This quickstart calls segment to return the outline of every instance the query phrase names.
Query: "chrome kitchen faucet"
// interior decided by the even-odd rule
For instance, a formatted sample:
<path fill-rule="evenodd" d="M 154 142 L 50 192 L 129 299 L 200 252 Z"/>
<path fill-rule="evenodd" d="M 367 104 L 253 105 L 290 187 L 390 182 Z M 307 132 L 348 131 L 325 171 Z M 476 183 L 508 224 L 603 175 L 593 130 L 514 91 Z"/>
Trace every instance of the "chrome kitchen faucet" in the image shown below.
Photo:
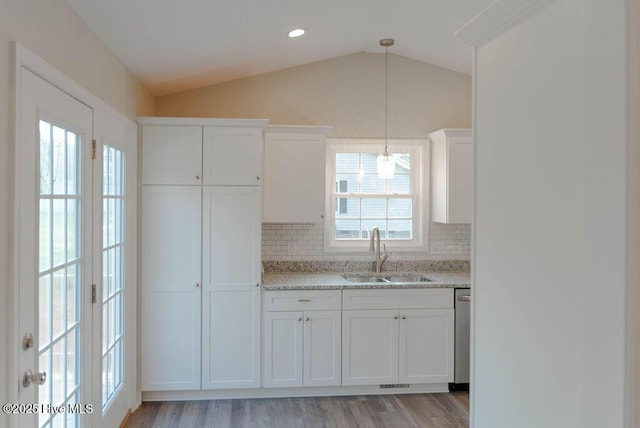
<path fill-rule="evenodd" d="M 386 244 L 383 244 L 384 254 L 381 258 L 380 251 L 380 234 L 379 229 L 376 225 L 371 229 L 370 238 L 370 245 L 369 252 L 375 251 L 376 255 L 376 273 L 381 273 L 383 264 L 386 260 L 388 256 L 386 248 Z"/>

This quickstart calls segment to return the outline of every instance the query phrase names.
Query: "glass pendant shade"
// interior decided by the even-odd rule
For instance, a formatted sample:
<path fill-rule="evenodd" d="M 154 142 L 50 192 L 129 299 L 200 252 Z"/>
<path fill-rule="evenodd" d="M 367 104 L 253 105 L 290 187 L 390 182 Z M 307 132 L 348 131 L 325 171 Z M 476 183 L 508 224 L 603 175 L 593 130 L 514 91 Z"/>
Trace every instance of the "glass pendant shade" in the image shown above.
<path fill-rule="evenodd" d="M 394 176 L 395 165 L 395 161 L 393 157 L 388 155 L 379 155 L 377 158 L 377 167 L 378 177 L 381 179 L 392 179 Z"/>

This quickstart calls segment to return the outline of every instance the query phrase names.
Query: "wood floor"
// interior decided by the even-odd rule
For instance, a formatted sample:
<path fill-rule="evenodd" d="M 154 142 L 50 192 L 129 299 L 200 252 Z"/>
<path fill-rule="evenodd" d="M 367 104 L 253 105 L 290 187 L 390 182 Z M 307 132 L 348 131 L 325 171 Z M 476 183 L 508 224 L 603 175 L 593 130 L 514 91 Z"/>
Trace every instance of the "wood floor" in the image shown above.
<path fill-rule="evenodd" d="M 249 427 L 253 428 L 274 427 L 290 428 L 305 427 L 379 427 L 402 428 L 406 427 L 423 428 L 466 428 L 470 425 L 468 421 L 469 397 L 465 391 L 454 393 L 366 396 L 299 398 L 247 399 L 175 402 L 146 402 L 130 416 L 125 426 L 127 428 L 140 427 L 182 427 L 186 428 L 205 427 L 223 428 L 227 427 L 240 428 Z"/>

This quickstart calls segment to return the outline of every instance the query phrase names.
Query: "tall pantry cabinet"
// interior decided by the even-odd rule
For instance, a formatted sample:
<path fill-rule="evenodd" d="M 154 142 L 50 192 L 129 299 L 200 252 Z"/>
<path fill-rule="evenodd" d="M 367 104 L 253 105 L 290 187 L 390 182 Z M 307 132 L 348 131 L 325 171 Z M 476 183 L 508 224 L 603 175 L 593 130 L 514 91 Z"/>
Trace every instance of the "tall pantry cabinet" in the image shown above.
<path fill-rule="evenodd" d="M 142 181 L 143 185 L 141 299 L 141 382 L 143 391 L 156 391 L 260 387 L 260 269 L 262 154 L 264 120 L 140 118 L 142 141 Z"/>

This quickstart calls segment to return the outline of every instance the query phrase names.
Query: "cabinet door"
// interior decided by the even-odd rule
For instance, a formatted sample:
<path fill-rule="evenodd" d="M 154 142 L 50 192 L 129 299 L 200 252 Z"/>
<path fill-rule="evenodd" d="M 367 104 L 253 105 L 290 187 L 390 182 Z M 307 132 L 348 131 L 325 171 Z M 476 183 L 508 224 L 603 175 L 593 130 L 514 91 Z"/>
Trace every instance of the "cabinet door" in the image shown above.
<path fill-rule="evenodd" d="M 204 181 L 204 185 L 261 185 L 262 173 L 262 149 L 263 141 L 261 128 L 229 127 L 205 127 L 203 141 Z"/>
<path fill-rule="evenodd" d="M 193 186 L 143 186 L 141 298 L 142 309 L 141 320 L 141 373 L 142 391 L 200 389 L 200 359 L 201 293 L 200 289 L 201 241 L 201 188 Z"/>
<path fill-rule="evenodd" d="M 203 378 L 202 389 L 253 388 L 260 388 L 260 347 L 261 343 L 260 326 L 260 289 L 237 291 L 206 291 L 205 312 L 203 330 Z"/>
<path fill-rule="evenodd" d="M 265 138 L 264 183 L 264 222 L 297 223 L 305 222 L 316 223 L 323 222 L 325 207 L 326 140 L 324 135 L 307 136 L 294 134 L 274 135 L 267 134 Z"/>
<path fill-rule="evenodd" d="M 449 223 L 471 223 L 472 219 L 472 199 L 473 177 L 473 151 L 471 141 L 471 136 L 467 137 L 452 137 L 449 142 L 448 146 L 449 156 Z"/>
<path fill-rule="evenodd" d="M 342 385 L 364 385 L 395 384 L 398 380 L 398 312 L 394 310 L 352 310 L 343 312 L 342 363 Z"/>
<path fill-rule="evenodd" d="M 203 278 L 205 290 L 253 290 L 260 284 L 261 242 L 261 189 L 254 186 L 205 186 L 203 190 Z"/>
<path fill-rule="evenodd" d="M 453 382 L 454 368 L 454 309 L 423 309 L 419 310 L 400 310 L 400 319 L 399 368 L 399 383 L 444 383 Z"/>
<path fill-rule="evenodd" d="M 205 295 L 203 305 L 203 389 L 224 388 L 247 388 L 260 386 L 260 244 L 261 234 L 260 211 L 260 188 L 254 186 L 242 187 L 209 186 L 203 188 L 203 291 Z"/>
<path fill-rule="evenodd" d="M 177 185 L 194 185 L 202 183 L 202 128 L 198 126 L 143 126 L 142 131 L 142 184 Z"/>
<path fill-rule="evenodd" d="M 431 146 L 432 164 L 432 221 L 440 223 L 471 223 L 472 216 L 473 164 L 473 151 L 471 129 L 445 129 L 428 134 L 432 142 Z"/>
<path fill-rule="evenodd" d="M 304 365 L 303 385 L 308 386 L 332 386 L 341 384 L 341 311 L 306 311 L 304 315 Z"/>
<path fill-rule="evenodd" d="M 265 312 L 264 320 L 265 324 L 264 347 L 264 387 L 293 387 L 302 386 L 303 382 L 303 312 Z"/>

